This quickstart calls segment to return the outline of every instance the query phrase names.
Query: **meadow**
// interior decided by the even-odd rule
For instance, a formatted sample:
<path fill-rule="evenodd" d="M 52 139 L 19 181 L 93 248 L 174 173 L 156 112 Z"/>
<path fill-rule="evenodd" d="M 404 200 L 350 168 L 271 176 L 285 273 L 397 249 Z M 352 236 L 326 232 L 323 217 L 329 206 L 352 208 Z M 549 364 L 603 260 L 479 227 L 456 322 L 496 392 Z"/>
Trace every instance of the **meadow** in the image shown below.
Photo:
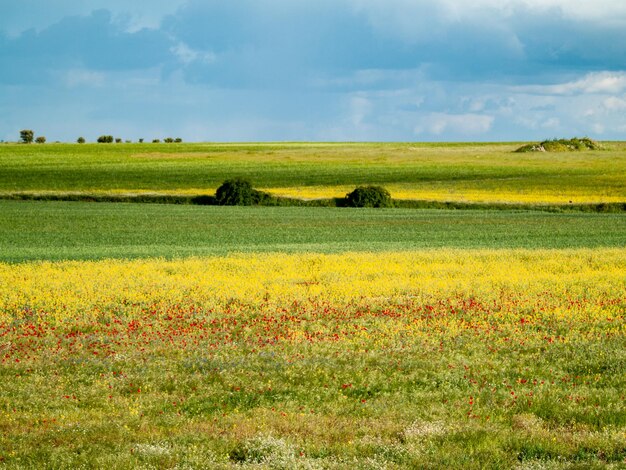
<path fill-rule="evenodd" d="M 431 251 L 323 254 L 243 254 L 167 261 L 163 260 L 42 262 L 0 266 L 0 345 L 1 349 L 0 412 L 2 463 L 8 468 L 76 468 L 80 466 L 122 468 L 442 468 L 567 468 L 574 463 L 588 468 L 623 465 L 626 458 L 626 352 L 624 308 L 626 304 L 626 251 L 622 248 L 551 250 L 475 250 L 446 248 Z"/>
<path fill-rule="evenodd" d="M 0 195 L 19 193 L 54 194 L 64 193 L 95 194 L 162 194 L 195 195 L 212 194 L 224 180 L 235 177 L 247 178 L 258 188 L 279 196 L 306 198 L 343 197 L 358 184 L 377 184 L 387 187 L 394 198 L 444 201 L 570 204 L 577 203 L 626 202 L 626 143 L 603 143 L 604 150 L 581 152 L 547 153 L 513 153 L 520 143 L 498 144 L 339 143 L 221 144 L 90 144 L 0 145 Z"/>
<path fill-rule="evenodd" d="M 300 468 L 304 469 L 459 468 L 624 468 L 626 464 L 626 217 L 623 213 L 548 212 L 531 210 L 358 209 L 333 207 L 230 207 L 153 204 L 0 200 L 0 468 Z M 245 144 L 0 145 L 0 191 L 5 195 L 18 193 L 77 194 L 210 194 L 225 178 L 248 175 L 257 188 L 303 197 L 332 197 L 360 183 L 381 184 L 409 198 L 512 203 L 626 202 L 626 161 L 623 143 L 605 143 L 606 150 L 563 154 L 512 154 L 516 144 Z"/>

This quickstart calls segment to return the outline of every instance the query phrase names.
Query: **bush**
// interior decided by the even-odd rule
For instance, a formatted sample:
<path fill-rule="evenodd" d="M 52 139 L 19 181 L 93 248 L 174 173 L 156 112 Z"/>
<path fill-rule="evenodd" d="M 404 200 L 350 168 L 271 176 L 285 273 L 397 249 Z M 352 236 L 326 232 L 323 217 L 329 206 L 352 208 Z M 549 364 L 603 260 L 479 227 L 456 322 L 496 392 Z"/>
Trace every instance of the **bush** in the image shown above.
<path fill-rule="evenodd" d="M 164 142 L 167 143 L 173 143 L 174 141 L 174 139 L 170 137 L 168 137 L 164 139 Z"/>
<path fill-rule="evenodd" d="M 121 143 L 122 141 L 122 139 L 120 138 L 115 138 L 115 142 L 117 143 Z"/>
<path fill-rule="evenodd" d="M 35 141 L 38 144 L 44 144 L 46 142 L 46 138 L 44 136 L 40 136 L 36 138 Z"/>
<path fill-rule="evenodd" d="M 22 143 L 32 143 L 34 138 L 34 132 L 31 130 L 21 130 L 20 133 L 20 138 Z"/>
<path fill-rule="evenodd" d="M 598 150 L 602 148 L 600 144 L 587 137 L 579 138 L 575 137 L 571 139 L 560 139 L 546 140 L 537 144 L 527 144 L 517 149 L 515 152 L 519 153 L 534 152 L 563 152 L 589 150 Z"/>
<path fill-rule="evenodd" d="M 226 181 L 217 189 L 215 199 L 218 205 L 230 205 L 228 206 L 240 205 L 245 206 L 258 204 L 267 201 L 270 197 L 268 194 L 254 189 L 249 181 L 241 179 L 232 179 Z"/>
<path fill-rule="evenodd" d="M 145 139 L 142 138 L 138 139 L 139 144 L 140 143 L 143 143 L 145 141 L 143 140 Z"/>
<path fill-rule="evenodd" d="M 82 144 L 86 143 L 85 142 L 85 139 L 83 137 L 79 137 L 77 140 L 77 143 Z"/>
<path fill-rule="evenodd" d="M 154 139 L 153 138 L 152 143 L 160 143 L 160 139 Z"/>
<path fill-rule="evenodd" d="M 176 138 L 175 141 L 175 143 L 182 143 L 182 138 Z"/>
<path fill-rule="evenodd" d="M 347 205 L 351 207 L 376 207 L 374 208 L 388 207 L 392 207 L 392 201 L 390 193 L 385 188 L 378 186 L 363 186 L 357 188 L 346 196 Z"/>
<path fill-rule="evenodd" d="M 101 135 L 103 136 L 99 136 L 97 140 L 98 143 L 112 143 L 114 140 L 113 136 L 109 135 Z"/>

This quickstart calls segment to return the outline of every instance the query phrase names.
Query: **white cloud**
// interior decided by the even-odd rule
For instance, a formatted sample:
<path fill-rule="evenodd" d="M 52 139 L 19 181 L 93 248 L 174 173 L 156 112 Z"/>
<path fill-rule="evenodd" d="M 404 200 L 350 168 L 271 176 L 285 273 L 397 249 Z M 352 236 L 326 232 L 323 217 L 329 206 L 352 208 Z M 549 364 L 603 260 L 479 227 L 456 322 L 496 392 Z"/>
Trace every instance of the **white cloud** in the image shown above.
<path fill-rule="evenodd" d="M 605 99 L 602 104 L 605 109 L 609 111 L 621 111 L 626 110 L 626 99 L 620 98 L 613 96 Z"/>
<path fill-rule="evenodd" d="M 431 113 L 422 118 L 419 124 L 415 127 L 414 132 L 417 134 L 427 133 L 435 135 L 441 135 L 445 133 L 469 135 L 483 134 L 489 131 L 493 124 L 494 120 L 493 116 L 470 113 L 464 114 Z"/>
<path fill-rule="evenodd" d="M 180 42 L 170 49 L 170 50 L 183 64 L 187 65 L 193 62 L 201 62 L 207 64 L 214 63 L 217 57 L 213 52 L 202 51 L 198 51 L 191 48 L 186 44 L 182 42 Z"/>
<path fill-rule="evenodd" d="M 626 3 L 621 0 L 596 0 L 592 2 L 588 0 L 440 0 L 435 2 L 428 0 L 351 0 L 353 5 L 368 12 L 378 12 L 386 10 L 395 14 L 386 18 L 396 18 L 402 24 L 409 21 L 412 15 L 427 11 L 437 13 L 438 18 L 449 21 L 457 21 L 488 12 L 504 17 L 515 15 L 521 9 L 543 11 L 558 9 L 567 17 L 582 19 L 587 21 L 600 20 L 622 21 L 626 20 Z"/>
<path fill-rule="evenodd" d="M 554 95 L 602 94 L 613 94 L 620 93 L 626 90 L 626 72 L 592 72 L 577 80 L 558 84 L 548 85 L 537 85 L 513 87 L 516 92 L 535 94 Z"/>

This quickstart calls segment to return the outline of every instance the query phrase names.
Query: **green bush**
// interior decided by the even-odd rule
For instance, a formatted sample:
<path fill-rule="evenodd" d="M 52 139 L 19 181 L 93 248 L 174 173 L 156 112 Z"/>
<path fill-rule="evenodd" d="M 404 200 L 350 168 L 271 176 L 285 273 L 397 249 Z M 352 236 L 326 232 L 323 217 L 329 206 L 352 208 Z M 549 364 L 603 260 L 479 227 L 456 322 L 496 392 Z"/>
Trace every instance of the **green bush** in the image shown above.
<path fill-rule="evenodd" d="M 390 193 L 385 188 L 378 186 L 362 186 L 357 188 L 346 196 L 346 201 L 348 206 L 355 207 L 376 207 L 374 208 L 388 207 L 392 207 L 392 201 Z"/>
<path fill-rule="evenodd" d="M 218 205 L 227 205 L 231 206 L 240 205 L 245 206 L 250 205 L 254 205 L 267 202 L 270 197 L 268 194 L 254 189 L 249 181 L 241 179 L 232 179 L 226 181 L 217 189 L 215 199 Z"/>
<path fill-rule="evenodd" d="M 46 138 L 44 136 L 40 136 L 35 139 L 35 143 L 42 144 L 46 142 Z"/>
<path fill-rule="evenodd" d="M 85 142 L 85 141 L 84 137 L 80 137 L 77 139 L 77 143 L 82 144 L 86 143 Z"/>
<path fill-rule="evenodd" d="M 97 140 L 98 143 L 112 143 L 114 140 L 113 136 L 109 135 L 101 135 L 103 136 L 99 136 Z"/>

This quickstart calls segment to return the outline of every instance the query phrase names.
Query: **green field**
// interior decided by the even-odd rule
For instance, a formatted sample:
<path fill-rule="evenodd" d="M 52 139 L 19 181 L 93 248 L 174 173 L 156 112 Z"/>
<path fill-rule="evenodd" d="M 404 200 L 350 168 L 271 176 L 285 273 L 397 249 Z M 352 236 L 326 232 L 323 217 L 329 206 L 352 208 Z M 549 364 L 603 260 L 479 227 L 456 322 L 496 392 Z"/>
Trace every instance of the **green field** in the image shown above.
<path fill-rule="evenodd" d="M 151 192 L 210 194 L 225 180 L 234 177 L 249 178 L 257 188 L 298 197 L 340 197 L 357 184 L 378 184 L 387 186 L 395 197 L 402 199 L 490 201 L 549 203 L 588 202 L 626 202 L 626 143 L 605 143 L 602 151 L 554 153 L 512 153 L 520 144 L 405 144 L 341 143 L 333 144 L 275 143 L 271 144 L 92 144 L 0 145 L 0 193 L 31 192 Z"/>
<path fill-rule="evenodd" d="M 619 214 L 585 214 L 579 213 L 557 214 L 527 211 L 468 211 L 286 207 L 224 207 L 105 203 L 0 201 L 0 260 L 6 261 L 153 257 L 179 257 L 256 251 L 321 252 L 407 250 L 444 247 L 467 248 L 541 248 L 626 247 L 626 216 Z"/>

